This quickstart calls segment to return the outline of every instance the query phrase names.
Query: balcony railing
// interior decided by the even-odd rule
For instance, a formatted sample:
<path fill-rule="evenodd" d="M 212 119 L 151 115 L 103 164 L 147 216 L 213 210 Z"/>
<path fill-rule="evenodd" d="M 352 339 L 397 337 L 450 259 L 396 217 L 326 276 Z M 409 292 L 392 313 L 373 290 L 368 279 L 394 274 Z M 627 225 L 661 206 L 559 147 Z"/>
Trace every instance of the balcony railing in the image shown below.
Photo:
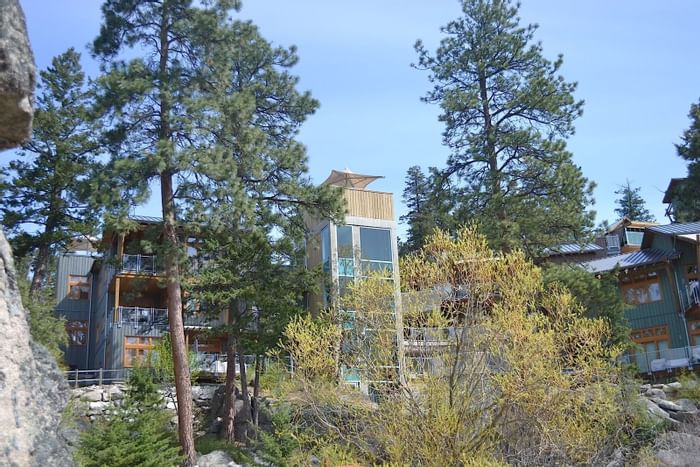
<path fill-rule="evenodd" d="M 690 347 L 673 348 L 647 352 L 641 351 L 633 352 L 620 358 L 622 363 L 636 365 L 640 373 L 654 373 L 664 371 L 670 372 L 675 369 L 690 368 L 700 364 L 700 346 L 688 346 Z"/>
<path fill-rule="evenodd" d="M 694 281 L 687 284 L 686 288 L 688 300 L 688 309 L 698 305 L 700 305 L 700 282 Z"/>
<path fill-rule="evenodd" d="M 441 345 L 455 339 L 457 330 L 453 327 L 446 327 L 442 328 L 434 327 L 410 327 L 408 328 L 404 328 L 404 339 L 407 345 Z"/>
<path fill-rule="evenodd" d="M 156 255 L 143 255 L 123 254 L 122 259 L 121 272 L 137 273 L 144 274 L 154 274 L 158 273 L 156 262 Z"/>
<path fill-rule="evenodd" d="M 144 326 L 167 327 L 168 323 L 168 314 L 167 309 L 161 308 L 130 307 L 119 306 L 116 311 L 117 315 L 115 322 L 123 325 Z"/>

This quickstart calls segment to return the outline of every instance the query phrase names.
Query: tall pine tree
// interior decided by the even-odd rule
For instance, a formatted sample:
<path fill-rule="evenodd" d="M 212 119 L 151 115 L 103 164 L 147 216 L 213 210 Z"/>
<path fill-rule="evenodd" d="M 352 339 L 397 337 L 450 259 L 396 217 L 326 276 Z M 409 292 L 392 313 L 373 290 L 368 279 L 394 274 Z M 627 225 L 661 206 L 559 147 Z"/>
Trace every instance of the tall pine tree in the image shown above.
<path fill-rule="evenodd" d="M 680 222 L 688 222 L 700 220 L 700 178 L 700 103 L 691 105 L 689 116 L 691 123 L 689 128 L 684 131 L 681 144 L 676 144 L 677 154 L 687 162 L 687 177 L 680 185 L 674 194 L 673 205 L 673 221 Z"/>
<path fill-rule="evenodd" d="M 35 106 L 33 135 L 31 140 L 22 146 L 18 159 L 13 160 L 2 171 L 0 190 L 3 202 L 1 211 L 3 225 L 13 236 L 14 249 L 17 256 L 33 255 L 32 276 L 29 295 L 35 295 L 45 283 L 52 254 L 68 245 L 73 238 L 95 235 L 98 218 L 90 201 L 95 173 L 99 168 L 96 120 L 91 112 L 93 98 L 80 63 L 80 54 L 72 48 L 52 59 L 51 66 L 40 72 L 39 93 Z"/>
<path fill-rule="evenodd" d="M 279 338 L 283 325 L 290 316 L 300 311 L 301 292 L 310 285 L 300 257 L 304 234 L 303 214 L 319 215 L 338 219 L 342 214 L 342 201 L 336 190 L 328 186 L 314 187 L 306 174 L 308 170 L 305 149 L 296 139 L 300 126 L 319 104 L 309 94 L 296 91 L 298 79 L 288 72 L 298 59 L 294 48 L 274 47 L 265 40 L 252 23 L 236 21 L 220 30 L 220 38 L 204 54 L 210 58 L 206 69 L 210 103 L 206 127 L 212 130 L 211 146 L 223 149 L 222 173 L 217 177 L 205 176 L 184 183 L 180 186 L 188 201 L 187 217 L 200 243 L 198 255 L 204 259 L 193 280 L 193 296 L 202 300 L 213 314 L 227 313 L 228 323 L 222 330 L 228 334 L 227 349 L 230 363 L 226 383 L 227 419 L 225 424 L 228 440 L 234 440 L 233 408 L 235 404 L 233 356 L 247 352 L 259 353 Z M 247 387 L 243 385 L 240 389 L 249 408 Z M 240 367 L 244 381 L 245 365 Z"/>
<path fill-rule="evenodd" d="M 416 67 L 430 72 L 430 81 L 435 84 L 423 101 L 439 104 L 442 109 L 440 120 L 446 124 L 442 140 L 452 151 L 443 174 L 453 180 L 454 216 L 458 222 L 478 220 L 493 247 L 506 250 L 520 246 L 534 256 L 549 245 L 579 238 L 592 226 L 592 215 L 585 210 L 591 201 L 592 185 L 585 179 L 567 151 L 565 141 L 574 131 L 573 121 L 582 113 L 583 102 L 574 98 L 575 83 L 568 82 L 558 74 L 562 63 L 561 57 L 552 62 L 543 57 L 541 44 L 533 42 L 536 25 L 519 25 L 518 6 L 507 0 L 461 0 L 463 15 L 442 29 L 445 36 L 434 55 L 419 41 L 415 45 L 419 58 Z"/>
<path fill-rule="evenodd" d="M 267 241 L 291 228 L 301 229 L 300 210 L 338 212 L 340 203 L 334 191 L 327 187 L 315 189 L 308 180 L 304 147 L 294 139 L 301 123 L 318 105 L 309 94 L 295 91 L 298 80 L 285 71 L 297 62 L 295 50 L 269 46 L 250 22 L 231 21 L 229 13 L 239 2 L 223 0 L 203 3 L 181 0 L 163 0 L 144 2 L 109 0 L 103 5 L 104 25 L 92 49 L 102 59 L 105 73 L 100 79 L 102 101 L 108 108 L 115 124 L 107 134 L 113 153 L 111 168 L 119 174 L 122 183 L 138 198 L 147 193 L 150 180 L 159 181 L 163 216 L 163 231 L 168 310 L 178 402 L 179 432 L 187 466 L 195 463 L 191 418 L 191 398 L 182 317 L 182 292 L 185 253 L 184 236 L 197 239 L 200 245 L 218 241 L 230 248 L 250 247 L 244 236 L 260 227 Z M 226 249 L 212 249 L 207 259 L 226 254 Z M 229 228 L 223 240 L 216 235 Z M 241 300 L 230 305 L 237 307 L 245 305 Z M 119 58 L 125 55 L 138 57 L 127 60 Z M 234 249 L 232 257 L 242 254 Z"/>
<path fill-rule="evenodd" d="M 178 233 L 179 185 L 203 172 L 215 172 L 219 170 L 217 159 L 222 153 L 209 148 L 205 127 L 201 126 L 206 109 L 207 97 L 202 91 L 203 52 L 208 41 L 217 40 L 219 26 L 227 21 L 231 9 L 238 6 L 236 1 L 207 2 L 196 7 L 191 0 L 157 0 L 146 2 L 127 0 L 106 0 L 102 6 L 103 22 L 100 32 L 92 45 L 93 55 L 101 61 L 103 74 L 99 79 L 100 89 L 99 101 L 111 117 L 113 125 L 106 134 L 112 154 L 111 170 L 119 175 L 124 186 L 114 186 L 122 192 L 125 187 L 139 199 L 146 197 L 152 180 L 159 184 L 163 219 L 164 261 L 168 315 L 175 371 L 175 385 L 178 402 L 179 438 L 187 466 L 196 464 L 192 424 L 192 398 L 182 313 L 181 266 L 185 250 Z M 123 215 L 126 210 L 122 208 L 117 214 Z"/>
<path fill-rule="evenodd" d="M 625 184 L 620 186 L 614 193 L 620 196 L 615 201 L 618 207 L 615 209 L 615 213 L 621 218 L 626 217 L 631 220 L 646 222 L 652 222 L 656 220 L 646 207 L 645 202 L 640 193 L 641 187 L 632 187 L 628 179 Z"/>

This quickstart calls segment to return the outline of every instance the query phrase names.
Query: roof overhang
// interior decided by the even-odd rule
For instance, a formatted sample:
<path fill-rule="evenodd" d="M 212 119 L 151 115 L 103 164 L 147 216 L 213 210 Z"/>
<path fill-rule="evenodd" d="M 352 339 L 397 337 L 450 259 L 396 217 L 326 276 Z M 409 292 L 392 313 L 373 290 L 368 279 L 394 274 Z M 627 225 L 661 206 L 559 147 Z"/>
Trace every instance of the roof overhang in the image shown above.
<path fill-rule="evenodd" d="M 323 184 L 332 185 L 347 188 L 355 188 L 364 189 L 375 180 L 385 178 L 382 176 L 378 176 L 366 175 L 355 173 L 346 168 L 344 171 L 333 170 Z"/>

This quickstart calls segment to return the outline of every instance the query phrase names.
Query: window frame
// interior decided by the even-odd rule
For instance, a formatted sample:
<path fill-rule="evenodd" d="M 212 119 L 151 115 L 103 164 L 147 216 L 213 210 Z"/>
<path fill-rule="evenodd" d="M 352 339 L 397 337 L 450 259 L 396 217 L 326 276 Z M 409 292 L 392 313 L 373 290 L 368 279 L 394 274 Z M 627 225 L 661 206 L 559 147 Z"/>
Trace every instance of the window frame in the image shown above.
<path fill-rule="evenodd" d="M 161 338 L 157 336 L 141 336 L 137 335 L 135 336 L 131 335 L 129 336 L 124 336 L 122 362 L 124 368 L 132 368 L 136 366 L 129 355 L 128 350 L 137 350 L 137 355 L 141 354 L 145 357 L 149 351 L 153 351 Z M 134 338 L 139 339 L 138 343 L 129 343 L 128 340 Z M 145 340 L 148 342 L 143 342 L 140 340 Z"/>
<path fill-rule="evenodd" d="M 68 346 L 83 347 L 87 345 L 88 337 L 88 320 L 67 320 L 65 324 L 66 331 L 68 335 Z M 74 336 L 79 336 L 78 332 L 82 332 L 82 336 L 78 339 L 74 338 Z"/>
<path fill-rule="evenodd" d="M 90 276 L 88 275 L 69 274 L 67 284 L 67 293 L 66 297 L 70 300 L 89 300 L 91 292 L 91 283 Z M 79 291 L 78 297 L 74 297 L 72 291 L 73 287 L 79 287 L 83 284 L 86 288 L 86 297 L 82 299 L 82 290 Z"/>
<path fill-rule="evenodd" d="M 661 278 L 659 273 L 653 272 L 646 275 L 646 279 L 638 280 L 631 279 L 627 282 L 623 282 L 620 287 L 623 301 L 625 304 L 635 306 L 661 302 L 664 300 L 664 295 L 661 282 Z M 632 301 L 628 301 L 628 290 L 646 288 L 651 299 L 651 294 L 649 287 L 655 284 L 658 286 L 658 299 L 652 299 L 645 301 L 640 301 L 636 300 Z M 652 273 L 654 276 L 650 277 Z"/>

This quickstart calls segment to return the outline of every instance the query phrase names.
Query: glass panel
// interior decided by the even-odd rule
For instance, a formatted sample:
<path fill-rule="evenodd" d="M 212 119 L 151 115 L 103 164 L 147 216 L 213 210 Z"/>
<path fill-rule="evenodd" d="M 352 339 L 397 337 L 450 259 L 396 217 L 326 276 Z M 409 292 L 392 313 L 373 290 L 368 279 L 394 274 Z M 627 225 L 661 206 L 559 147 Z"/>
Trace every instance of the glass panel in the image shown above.
<path fill-rule="evenodd" d="M 321 232 L 321 254 L 322 258 L 323 268 L 326 272 L 330 271 L 330 233 L 328 227 L 324 227 Z"/>
<path fill-rule="evenodd" d="M 348 292 L 348 288 L 350 284 L 354 281 L 354 279 L 350 277 L 345 277 L 341 276 L 338 278 L 339 288 L 339 296 L 343 296 Z"/>
<path fill-rule="evenodd" d="M 354 260 L 351 258 L 339 258 L 338 263 L 338 276 L 354 277 Z"/>
<path fill-rule="evenodd" d="M 337 233 L 338 258 L 353 258 L 352 227 L 348 226 L 337 226 Z"/>
<path fill-rule="evenodd" d="M 385 229 L 361 228 L 360 233 L 361 255 L 362 259 L 371 260 L 392 262 L 391 242 L 390 230 Z"/>
<path fill-rule="evenodd" d="M 645 232 L 627 230 L 626 233 L 626 239 L 628 244 L 633 245 L 641 245 L 644 233 Z"/>
<path fill-rule="evenodd" d="M 651 302 L 655 301 L 659 301 L 662 299 L 661 294 L 661 290 L 660 285 L 658 282 L 654 283 L 649 284 L 648 289 L 648 294 L 649 300 L 647 300 Z"/>

